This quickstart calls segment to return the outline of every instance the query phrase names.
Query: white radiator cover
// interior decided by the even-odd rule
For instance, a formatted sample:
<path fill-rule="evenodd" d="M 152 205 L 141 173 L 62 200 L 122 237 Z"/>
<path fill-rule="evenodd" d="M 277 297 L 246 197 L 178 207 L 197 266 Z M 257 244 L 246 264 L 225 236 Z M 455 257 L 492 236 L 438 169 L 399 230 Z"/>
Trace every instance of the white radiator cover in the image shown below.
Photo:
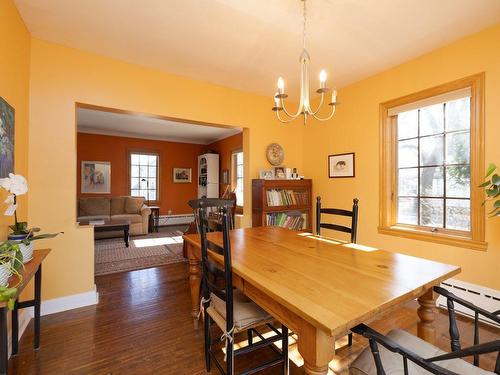
<path fill-rule="evenodd" d="M 159 226 L 175 225 L 188 224 L 194 221 L 194 215 L 192 214 L 182 214 L 178 215 L 161 215 L 159 218 Z"/>
<path fill-rule="evenodd" d="M 500 292 L 496 290 L 466 282 L 455 279 L 449 279 L 441 283 L 441 286 L 457 296 L 474 304 L 490 312 L 500 310 Z M 455 311 L 460 314 L 474 318 L 474 312 L 456 303 L 455 304 Z M 447 303 L 446 298 L 442 296 L 438 296 L 436 303 L 438 307 L 446 309 L 447 307 Z M 481 316 L 478 317 L 482 321 L 491 325 L 500 326 L 494 322 Z"/>

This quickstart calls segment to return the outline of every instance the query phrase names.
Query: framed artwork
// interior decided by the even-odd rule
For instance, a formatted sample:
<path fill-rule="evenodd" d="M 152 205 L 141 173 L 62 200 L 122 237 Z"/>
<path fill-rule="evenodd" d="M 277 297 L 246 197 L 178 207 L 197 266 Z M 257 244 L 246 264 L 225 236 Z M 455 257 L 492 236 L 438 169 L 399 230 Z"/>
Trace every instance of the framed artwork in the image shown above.
<path fill-rule="evenodd" d="M 111 162 L 95 161 L 82 161 L 81 168 L 81 193 L 107 193 L 107 194 L 111 193 Z"/>
<path fill-rule="evenodd" d="M 273 179 L 274 177 L 274 173 L 272 169 L 268 169 L 270 170 L 260 170 L 260 179 Z"/>
<path fill-rule="evenodd" d="M 328 158 L 329 178 L 344 178 L 355 177 L 355 153 L 346 153 L 344 154 L 339 154 L 329 155 Z"/>
<path fill-rule="evenodd" d="M 285 179 L 286 177 L 286 168 L 283 166 L 279 166 L 277 167 L 273 167 L 273 174 L 275 179 Z"/>
<path fill-rule="evenodd" d="M 222 172 L 221 179 L 221 183 L 227 185 L 229 184 L 229 170 L 227 169 L 223 169 Z"/>
<path fill-rule="evenodd" d="M 190 168 L 173 168 L 173 182 L 176 183 L 191 183 L 192 181 L 192 169 Z"/>
<path fill-rule="evenodd" d="M 0 178 L 8 177 L 9 173 L 14 173 L 14 157 L 15 135 L 15 109 L 7 103 L 1 96 L 0 98 Z"/>

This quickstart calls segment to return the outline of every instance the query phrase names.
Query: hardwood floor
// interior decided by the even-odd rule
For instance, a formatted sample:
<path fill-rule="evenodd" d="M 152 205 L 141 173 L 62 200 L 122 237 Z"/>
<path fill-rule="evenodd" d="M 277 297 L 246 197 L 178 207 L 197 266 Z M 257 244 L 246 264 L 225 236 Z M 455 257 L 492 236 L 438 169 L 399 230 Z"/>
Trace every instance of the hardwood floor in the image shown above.
<path fill-rule="evenodd" d="M 10 374 L 199 374 L 204 374 L 203 337 L 202 329 L 194 330 L 190 313 L 191 309 L 188 280 L 188 267 L 185 262 L 156 268 L 97 277 L 96 282 L 100 300 L 98 305 L 42 317 L 41 349 L 37 352 L 32 351 L 33 327 L 31 322 L 20 343 L 20 354 L 10 360 L 9 367 Z M 385 333 L 393 327 L 401 327 L 411 332 L 416 333 L 416 303 L 410 302 L 403 308 L 370 325 Z M 331 365 L 336 374 L 346 374 L 348 365 L 367 343 L 355 335 L 353 347 L 340 349 Z M 449 351 L 447 316 L 441 312 L 437 317 L 438 345 Z M 464 346 L 472 342 L 472 323 L 460 319 L 460 327 Z M 257 359 L 261 360 L 268 354 L 264 351 L 237 360 L 237 369 Z M 291 363 L 290 374 L 304 374 L 292 343 L 289 355 L 299 363 Z M 500 334 L 499 330 L 488 327 L 481 327 L 481 340 L 492 339 Z M 495 357 L 482 358 L 482 367 L 493 369 Z M 264 371 L 262 374 L 280 374 L 279 368 Z M 213 368 L 212 374 L 219 373 Z"/>

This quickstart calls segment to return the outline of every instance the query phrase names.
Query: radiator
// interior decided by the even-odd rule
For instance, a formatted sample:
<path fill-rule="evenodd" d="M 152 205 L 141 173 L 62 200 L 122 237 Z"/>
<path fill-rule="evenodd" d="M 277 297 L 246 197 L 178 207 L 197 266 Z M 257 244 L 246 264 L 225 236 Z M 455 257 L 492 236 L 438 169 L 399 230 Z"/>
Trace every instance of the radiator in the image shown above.
<path fill-rule="evenodd" d="M 477 285 L 454 279 L 449 279 L 441 283 L 441 286 L 459 297 L 472 303 L 490 312 L 496 311 L 500 309 L 500 292 L 496 290 Z M 457 313 L 474 318 L 474 312 L 471 310 L 455 303 L 455 309 Z M 440 296 L 437 299 L 436 303 L 438 307 L 446 309 L 447 307 L 446 297 Z M 479 315 L 480 320 L 491 325 L 500 326 L 496 323 Z"/>
<path fill-rule="evenodd" d="M 182 214 L 178 215 L 161 215 L 159 218 L 159 225 L 162 226 L 175 225 L 188 224 L 194 221 L 194 215 L 192 214 Z"/>

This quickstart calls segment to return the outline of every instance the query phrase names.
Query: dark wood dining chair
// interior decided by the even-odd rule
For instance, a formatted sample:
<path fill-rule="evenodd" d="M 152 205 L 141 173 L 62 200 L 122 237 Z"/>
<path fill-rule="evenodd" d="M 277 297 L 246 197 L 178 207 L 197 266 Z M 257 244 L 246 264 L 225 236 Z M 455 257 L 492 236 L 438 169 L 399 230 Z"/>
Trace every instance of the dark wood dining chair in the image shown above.
<path fill-rule="evenodd" d="M 209 228 L 207 229 L 211 232 L 214 231 L 222 231 L 222 211 L 221 213 L 222 207 L 226 207 L 228 213 L 230 229 L 234 229 L 234 225 L 236 202 L 236 197 L 234 194 L 234 199 L 230 195 L 228 199 L 214 198 L 202 198 L 204 201 L 207 217 L 209 224 Z M 198 199 L 188 201 L 188 205 L 193 209 L 195 220 L 196 228 L 199 228 L 199 220 L 197 208 L 199 199 Z"/>
<path fill-rule="evenodd" d="M 449 328 L 451 352 L 444 352 L 431 344 L 405 331 L 398 329 L 391 331 L 385 336 L 363 324 L 354 327 L 352 331 L 369 339 L 369 346 L 352 363 L 349 370 L 351 375 L 383 375 L 387 373 L 394 374 L 421 374 L 454 375 L 462 374 L 473 375 L 500 374 L 500 339 L 485 343 L 480 343 L 479 332 L 479 317 L 482 316 L 500 325 L 500 310 L 493 312 L 487 311 L 455 295 L 442 287 L 434 287 L 434 291 L 447 299 L 447 306 L 449 318 Z M 455 304 L 461 305 L 471 310 L 474 315 L 474 345 L 465 348 L 461 348 L 459 331 L 456 319 Z M 498 352 L 494 372 L 487 371 L 479 368 L 479 355 Z M 461 358 L 473 356 L 473 364 L 467 362 Z"/>
<path fill-rule="evenodd" d="M 270 315 L 248 298 L 239 290 L 233 289 L 232 280 L 231 246 L 230 239 L 230 219 L 228 211 L 229 202 L 225 200 L 216 200 L 200 199 L 196 203 L 198 214 L 201 245 L 202 267 L 202 310 L 204 314 L 205 354 L 207 372 L 210 372 L 212 360 L 221 373 L 229 375 L 234 374 L 234 357 L 268 346 L 276 354 L 273 358 L 244 371 L 239 374 L 251 374 L 273 366 L 281 364 L 284 374 L 288 374 L 288 328 L 281 324 L 281 332 L 272 325 L 274 319 Z M 223 247 L 207 239 L 207 233 L 209 229 L 207 209 L 217 204 L 221 215 Z M 214 343 L 219 343 L 218 338 L 212 341 L 211 332 L 211 327 L 213 323 L 219 327 L 226 344 L 225 365 L 218 360 L 216 354 L 212 347 Z M 247 331 L 248 345 L 234 351 L 234 344 L 235 334 Z M 223 256 L 223 265 L 217 265 L 207 256 L 209 250 Z M 265 337 L 263 329 L 269 330 L 274 334 L 270 337 Z M 282 350 L 278 350 L 273 344 L 281 340 Z M 259 337 L 260 341 L 253 343 L 254 334 Z M 223 280 L 222 286 L 216 280 Z"/>
<path fill-rule="evenodd" d="M 351 211 L 343 209 L 331 208 L 323 208 L 321 205 L 321 197 L 317 195 L 316 202 L 316 235 L 321 235 L 321 228 L 333 230 L 351 234 L 351 242 L 356 243 L 357 232 L 358 214 L 358 204 L 359 200 L 356 198 L 353 199 L 353 205 Z M 350 227 L 342 225 L 329 223 L 329 222 L 321 222 L 322 214 L 328 215 L 343 216 L 352 218 Z M 348 347 L 352 346 L 352 334 L 350 331 L 348 334 Z"/>
<path fill-rule="evenodd" d="M 321 234 L 321 228 L 333 230 L 351 234 L 351 242 L 356 243 L 357 230 L 358 216 L 358 206 L 359 200 L 356 198 L 353 199 L 353 203 L 352 210 L 339 209 L 335 208 L 323 208 L 321 205 L 321 197 L 318 195 L 316 205 L 316 234 L 319 235 Z M 321 221 L 322 214 L 328 215 L 343 216 L 352 218 L 350 227 L 342 225 L 334 224 Z"/>

